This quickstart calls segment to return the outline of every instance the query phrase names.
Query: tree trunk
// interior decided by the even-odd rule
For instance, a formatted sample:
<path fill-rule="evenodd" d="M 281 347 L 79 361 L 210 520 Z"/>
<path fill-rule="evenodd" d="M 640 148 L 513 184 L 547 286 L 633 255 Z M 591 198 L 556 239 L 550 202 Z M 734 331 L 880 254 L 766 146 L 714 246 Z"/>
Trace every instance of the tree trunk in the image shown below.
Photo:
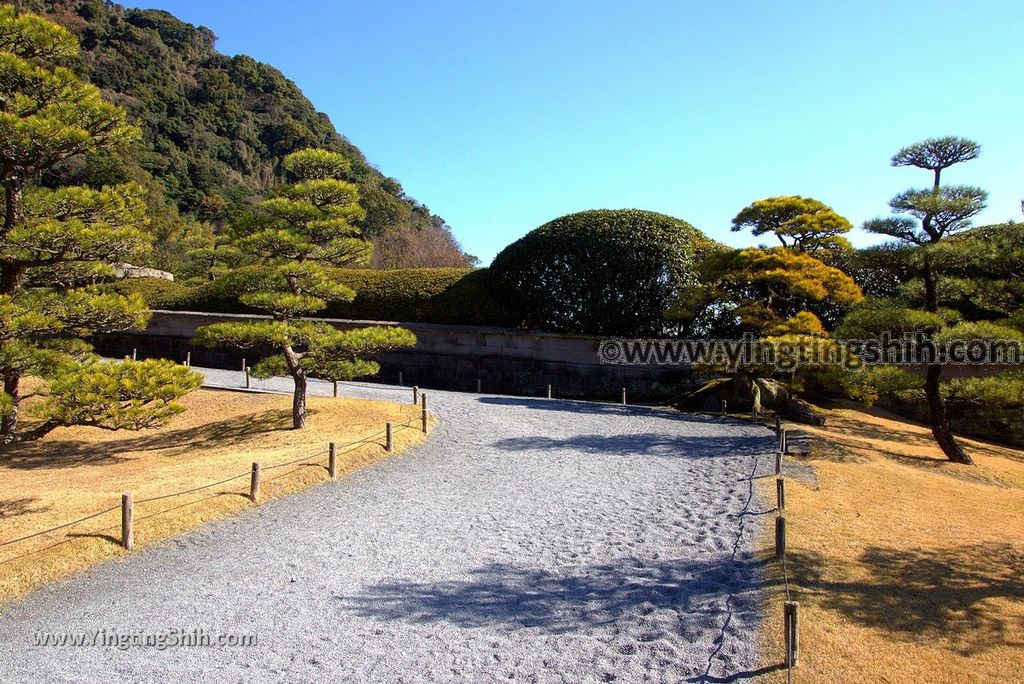
<path fill-rule="evenodd" d="M 15 295 L 20 288 L 24 279 L 25 271 L 21 265 L 14 262 L 0 262 L 0 295 Z"/>
<path fill-rule="evenodd" d="M 924 389 L 930 413 L 932 433 L 936 441 L 948 459 L 953 462 L 965 464 L 973 464 L 972 460 L 955 440 L 950 427 L 944 401 L 940 393 L 940 379 L 942 368 L 940 364 L 933 364 L 928 366 Z"/>
<path fill-rule="evenodd" d="M 306 372 L 300 365 L 301 356 L 293 350 L 290 345 L 286 345 L 281 348 L 289 371 L 293 379 L 294 385 L 292 410 L 293 424 L 293 429 L 301 429 L 307 427 L 306 395 L 307 391 L 307 381 Z"/>
<path fill-rule="evenodd" d="M 926 380 L 924 389 L 929 410 L 933 436 L 948 460 L 959 463 L 972 464 L 973 462 L 963 449 L 955 440 L 949 425 L 945 403 L 940 391 L 941 365 L 932 363 L 927 369 Z M 938 313 L 938 301 L 936 275 L 929 256 L 926 251 L 924 258 L 923 278 L 925 289 L 925 308 L 932 313 Z"/>
<path fill-rule="evenodd" d="M 20 376 L 15 374 L 4 376 L 3 387 L 3 391 L 11 397 L 12 403 L 11 411 L 6 415 L 4 415 L 0 424 L 0 443 L 9 443 L 14 440 L 18 423 L 19 406 L 20 402 L 19 390 Z"/>

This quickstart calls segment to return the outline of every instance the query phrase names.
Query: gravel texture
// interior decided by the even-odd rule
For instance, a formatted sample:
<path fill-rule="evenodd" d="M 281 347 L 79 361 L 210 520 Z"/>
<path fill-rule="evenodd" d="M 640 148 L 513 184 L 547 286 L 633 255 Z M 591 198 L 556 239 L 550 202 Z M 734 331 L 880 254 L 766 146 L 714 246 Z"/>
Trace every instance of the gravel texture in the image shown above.
<path fill-rule="evenodd" d="M 266 504 L 54 584 L 6 607 L 0 619 L 0 682 L 649 682 L 718 681 L 755 676 L 761 662 L 755 636 L 760 617 L 762 572 L 753 556 L 753 539 L 772 518 L 752 483 L 773 468 L 774 437 L 770 431 L 731 419 L 685 415 L 658 408 L 428 391 L 430 409 L 442 419 L 427 442 L 339 481 Z M 201 628 L 208 634 L 256 634 L 257 646 L 166 647 L 34 646 L 34 635 L 48 633 L 159 634 Z M 345 382 L 344 395 L 411 401 L 410 389 Z M 206 370 L 210 384 L 240 386 L 241 373 Z M 265 389 L 288 389 L 285 379 L 255 383 Z M 314 394 L 330 394 L 329 383 L 313 383 Z"/>

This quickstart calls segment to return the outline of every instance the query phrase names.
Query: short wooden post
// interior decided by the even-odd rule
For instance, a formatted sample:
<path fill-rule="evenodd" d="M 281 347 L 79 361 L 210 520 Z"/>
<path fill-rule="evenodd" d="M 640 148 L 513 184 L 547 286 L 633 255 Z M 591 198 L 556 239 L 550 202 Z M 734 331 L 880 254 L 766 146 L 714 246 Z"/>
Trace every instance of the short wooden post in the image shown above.
<path fill-rule="evenodd" d="M 786 549 L 786 523 L 784 515 L 779 515 L 776 517 L 775 530 L 775 557 L 780 559 L 784 557 Z"/>
<path fill-rule="evenodd" d="M 785 511 L 785 479 L 779 476 L 776 481 L 777 497 L 777 508 L 780 513 Z"/>
<path fill-rule="evenodd" d="M 783 463 L 783 454 L 781 451 L 777 451 L 776 454 L 775 467 L 775 471 L 776 475 L 781 475 L 782 471 Z"/>
<path fill-rule="evenodd" d="M 191 364 L 191 353 L 189 350 L 187 353 L 186 351 L 186 356 L 184 364 L 186 366 L 190 366 Z"/>
<path fill-rule="evenodd" d="M 251 370 L 247 365 L 244 369 L 245 375 L 245 388 L 251 389 Z"/>
<path fill-rule="evenodd" d="M 427 433 L 428 414 L 427 407 L 427 396 L 425 392 L 421 396 L 422 401 L 421 418 L 421 428 L 423 433 Z"/>
<path fill-rule="evenodd" d="M 785 645 L 786 651 L 785 658 L 787 667 L 794 667 L 798 664 L 799 644 L 798 614 L 799 603 L 794 601 L 786 601 L 784 604 L 784 615 Z"/>
<path fill-rule="evenodd" d="M 131 357 L 132 361 L 137 361 L 137 348 L 133 348 L 132 350 Z"/>
<path fill-rule="evenodd" d="M 413 386 L 412 391 L 412 403 L 414 404 L 418 403 L 418 386 Z"/>
<path fill-rule="evenodd" d="M 250 499 L 254 502 L 258 502 L 260 491 L 260 475 L 261 471 L 259 462 L 253 462 L 252 465 L 251 484 L 250 491 Z"/>
<path fill-rule="evenodd" d="M 481 394 L 482 392 L 482 382 L 481 378 L 477 378 L 476 383 L 476 393 Z"/>
<path fill-rule="evenodd" d="M 122 524 L 122 547 L 127 550 L 132 550 L 134 541 L 133 538 L 133 496 L 131 492 L 126 492 L 122 494 L 121 504 Z"/>
<path fill-rule="evenodd" d="M 721 415 L 726 417 L 727 413 L 727 402 L 726 400 L 722 400 L 721 405 Z"/>
<path fill-rule="evenodd" d="M 333 397 L 336 398 L 338 397 L 338 381 L 333 381 Z"/>
<path fill-rule="evenodd" d="M 788 448 L 788 434 L 787 429 L 783 428 L 779 434 L 779 451 L 784 454 Z"/>
<path fill-rule="evenodd" d="M 331 480 L 335 479 L 337 471 L 337 459 L 336 446 L 335 442 L 329 442 L 328 474 Z"/>
<path fill-rule="evenodd" d="M 621 390 L 621 402 L 622 406 L 627 404 L 626 389 L 624 386 Z"/>
<path fill-rule="evenodd" d="M 244 373 L 248 367 L 246 362 L 246 358 L 242 356 L 241 365 L 241 369 Z"/>
<path fill-rule="evenodd" d="M 552 385 L 548 383 L 547 388 L 547 398 L 550 399 L 552 398 Z"/>
<path fill-rule="evenodd" d="M 392 453 L 394 449 L 394 442 L 393 435 L 394 431 L 392 422 L 386 422 L 386 438 L 385 445 L 387 453 Z"/>
<path fill-rule="evenodd" d="M 404 386 L 403 376 L 403 372 L 399 370 L 398 377 L 398 382 L 399 386 Z"/>

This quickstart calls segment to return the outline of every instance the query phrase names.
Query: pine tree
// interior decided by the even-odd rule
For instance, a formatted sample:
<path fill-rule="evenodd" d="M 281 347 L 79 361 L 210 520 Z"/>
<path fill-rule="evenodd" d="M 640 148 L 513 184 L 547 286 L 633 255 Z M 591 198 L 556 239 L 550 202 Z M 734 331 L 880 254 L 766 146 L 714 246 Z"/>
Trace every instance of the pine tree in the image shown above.
<path fill-rule="evenodd" d="M 174 401 L 200 384 L 201 378 L 169 362 L 115 363 L 98 361 L 82 338 L 97 332 L 136 328 L 145 325 L 149 314 L 141 297 L 101 294 L 87 285 L 113 272 L 112 266 L 146 250 L 147 235 L 137 228 L 146 221 L 142 188 L 133 184 L 100 188 L 70 187 L 47 189 L 33 185 L 38 176 L 61 162 L 86 153 L 114 148 L 136 135 L 123 110 L 103 100 L 98 89 L 78 78 L 60 63 L 74 57 L 79 46 L 66 30 L 37 16 L 0 5 L 0 183 L 4 196 L 0 229 L 0 375 L 4 384 L 0 396 L 0 444 L 39 438 L 57 426 L 83 424 L 112 429 L 155 426 L 183 408 Z M 20 429 L 24 377 L 37 376 L 50 382 L 35 410 L 40 422 L 29 429 Z"/>
<path fill-rule="evenodd" d="M 886 331 L 896 334 L 914 321 L 914 327 L 903 332 L 925 332 L 934 343 L 968 333 L 971 325 L 960 326 L 940 309 L 939 291 L 944 241 L 969 227 L 971 219 L 985 207 L 987 195 L 981 188 L 965 185 L 941 185 L 941 172 L 954 165 L 975 159 L 980 155 L 980 146 L 974 141 L 956 137 L 932 138 L 904 148 L 892 156 L 891 165 L 913 167 L 932 172 L 932 184 L 930 188 L 906 190 L 889 201 L 895 216 L 868 221 L 864 227 L 868 231 L 888 236 L 913 246 L 923 290 L 923 311 L 914 311 L 895 303 L 869 306 L 854 312 L 844 325 L 849 335 Z M 924 389 L 930 415 L 932 434 L 949 461 L 969 464 L 973 462 L 953 437 L 941 389 L 942 364 L 929 362 L 926 371 Z M 999 335 L 1003 332 L 994 325 L 982 331 Z"/>
<path fill-rule="evenodd" d="M 841 263 L 852 250 L 852 246 L 843 235 L 852 229 L 851 223 L 827 205 L 815 199 L 801 196 L 777 196 L 756 201 L 740 211 L 732 221 L 733 232 L 749 228 L 756 237 L 770 232 L 775 235 L 782 246 L 796 252 L 807 253 L 831 265 Z"/>
<path fill-rule="evenodd" d="M 257 205 L 258 215 L 235 226 L 235 246 L 239 252 L 261 262 L 262 268 L 241 269 L 224 277 L 244 305 L 269 313 L 271 320 L 240 323 L 220 323 L 200 328 L 196 341 L 209 346 L 232 346 L 244 349 L 272 347 L 280 353 L 262 359 L 252 370 L 257 377 L 288 375 L 293 378 L 293 427 L 302 429 L 307 423 L 306 398 L 309 375 L 329 380 L 343 380 L 375 374 L 380 366 L 368 358 L 379 352 L 415 344 L 415 336 L 405 329 L 394 327 L 372 327 L 341 331 L 328 324 L 303 318 L 324 309 L 329 299 L 350 301 L 356 293 L 330 279 L 327 267 L 366 264 L 372 248 L 353 224 L 362 217 L 356 185 L 340 179 L 348 172 L 348 161 L 341 155 L 323 150 L 308 148 L 285 157 L 284 167 L 297 179 Z"/>

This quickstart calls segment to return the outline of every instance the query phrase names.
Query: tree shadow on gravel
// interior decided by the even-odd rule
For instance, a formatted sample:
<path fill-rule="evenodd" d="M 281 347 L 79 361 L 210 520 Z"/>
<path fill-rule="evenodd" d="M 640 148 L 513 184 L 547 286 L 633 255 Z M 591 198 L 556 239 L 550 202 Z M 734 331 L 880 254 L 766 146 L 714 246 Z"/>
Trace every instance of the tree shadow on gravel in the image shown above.
<path fill-rule="evenodd" d="M 774 445 L 758 438 L 745 437 L 703 437 L 650 432 L 614 435 L 588 434 L 559 438 L 540 436 L 513 437 L 498 440 L 492 444 L 500 450 L 519 452 L 565 450 L 572 450 L 597 455 L 639 455 L 663 458 L 679 458 L 698 459 L 762 455 L 769 455 Z"/>
<path fill-rule="evenodd" d="M 751 423 L 734 417 L 722 416 L 703 413 L 689 413 L 658 405 L 622 405 L 617 403 L 576 400 L 566 400 L 522 397 L 484 396 L 476 400 L 483 404 L 514 407 L 560 412 L 626 416 L 643 416 L 690 422 L 695 424 L 737 427 L 754 427 Z M 761 429 L 775 431 L 773 426 L 761 425 Z"/>
<path fill-rule="evenodd" d="M 757 625 L 760 593 L 767 581 L 760 568 L 764 560 L 721 557 L 704 560 L 662 560 L 646 563 L 633 559 L 622 559 L 613 563 L 575 568 L 570 574 L 503 564 L 492 564 L 472 571 L 468 579 L 426 583 L 395 580 L 369 587 L 362 593 L 350 596 L 335 595 L 339 608 L 369 618 L 420 624 L 445 622 L 466 628 L 488 627 L 509 630 L 531 628 L 553 634 L 584 631 L 614 624 L 637 625 L 639 641 L 664 637 L 653 619 L 647 629 L 644 617 L 660 609 L 672 609 L 671 632 L 675 638 L 691 642 L 716 639 L 728 613 L 726 598 L 731 594 L 732 626 Z"/>

